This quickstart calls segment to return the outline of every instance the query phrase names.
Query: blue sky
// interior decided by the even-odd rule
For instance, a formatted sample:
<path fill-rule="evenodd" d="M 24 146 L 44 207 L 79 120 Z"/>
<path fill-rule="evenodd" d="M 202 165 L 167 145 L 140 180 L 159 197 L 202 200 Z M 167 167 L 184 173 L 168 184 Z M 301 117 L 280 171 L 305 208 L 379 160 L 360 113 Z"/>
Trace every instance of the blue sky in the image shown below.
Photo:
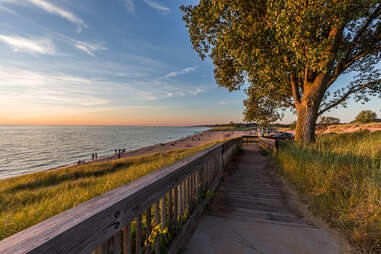
<path fill-rule="evenodd" d="M 217 87 L 213 77 L 213 67 L 209 60 L 202 62 L 196 53 L 192 50 L 179 6 L 183 4 L 196 4 L 198 1 L 142 0 L 115 0 L 111 1 L 97 0 L 0 0 L 0 124 L 19 124 L 29 123 L 64 124 L 179 125 L 221 123 L 242 120 L 242 101 L 245 97 L 243 92 L 228 93 L 227 89 Z M 331 111 L 328 115 L 338 116 L 348 122 L 362 109 L 374 109 L 381 116 L 379 101 L 374 100 L 364 106 L 350 103 L 348 109 Z M 283 122 L 289 122 L 296 117 L 287 113 Z"/>

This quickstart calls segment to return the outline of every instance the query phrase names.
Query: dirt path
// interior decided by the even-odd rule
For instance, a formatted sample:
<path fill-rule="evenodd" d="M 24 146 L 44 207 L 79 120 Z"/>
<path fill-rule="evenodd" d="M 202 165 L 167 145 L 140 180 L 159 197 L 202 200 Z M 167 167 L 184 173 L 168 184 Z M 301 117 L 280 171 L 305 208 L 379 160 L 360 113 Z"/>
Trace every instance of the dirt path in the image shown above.
<path fill-rule="evenodd" d="M 286 254 L 291 253 L 326 253 L 351 253 L 348 245 L 337 239 L 335 235 L 320 228 L 311 220 L 306 218 L 299 209 L 294 198 L 287 190 L 273 168 L 269 166 L 268 158 L 260 153 L 257 145 L 243 146 L 243 151 L 234 159 L 231 175 L 225 178 L 216 193 L 214 198 L 201 219 L 196 230 L 187 246 L 185 254 L 215 254 L 274 253 Z"/>

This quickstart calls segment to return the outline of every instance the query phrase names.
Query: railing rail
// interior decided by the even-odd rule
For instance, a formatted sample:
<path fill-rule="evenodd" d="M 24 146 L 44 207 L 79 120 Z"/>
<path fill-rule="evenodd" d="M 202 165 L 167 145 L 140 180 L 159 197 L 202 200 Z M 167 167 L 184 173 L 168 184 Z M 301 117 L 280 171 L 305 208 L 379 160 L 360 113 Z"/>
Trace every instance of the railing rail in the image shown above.
<path fill-rule="evenodd" d="M 245 135 L 241 137 L 243 141 L 244 144 L 257 143 L 258 143 L 259 139 L 257 138 L 260 138 L 256 135 Z"/>
<path fill-rule="evenodd" d="M 278 140 L 274 138 L 259 137 L 259 146 L 263 149 L 270 152 L 275 153 L 278 147 Z"/>
<path fill-rule="evenodd" d="M 169 166 L 165 167 L 128 184 L 106 193 L 66 211 L 5 239 L 0 242 L 0 254 L 17 254 L 26 253 L 51 254 L 55 253 L 70 254 L 92 253 L 97 254 L 159 253 L 163 250 L 169 253 L 177 253 L 202 211 L 210 192 L 215 189 L 223 173 L 224 166 L 238 149 L 242 142 L 241 137 L 208 148 Z M 160 228 L 162 235 L 158 234 Z M 163 233 L 167 230 L 168 234 Z"/>

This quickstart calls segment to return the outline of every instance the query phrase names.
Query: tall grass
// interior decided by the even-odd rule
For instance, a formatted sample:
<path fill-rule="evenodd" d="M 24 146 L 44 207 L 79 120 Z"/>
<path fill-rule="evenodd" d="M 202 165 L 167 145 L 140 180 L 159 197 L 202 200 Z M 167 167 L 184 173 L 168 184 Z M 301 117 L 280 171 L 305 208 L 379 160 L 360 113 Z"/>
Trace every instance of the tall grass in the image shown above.
<path fill-rule="evenodd" d="M 300 146 L 292 142 L 282 144 L 276 155 L 276 160 L 280 167 L 283 175 L 294 184 L 299 193 L 307 200 L 311 209 L 326 218 L 330 224 L 341 230 L 358 249 L 366 253 L 381 253 L 381 143 L 381 132 L 362 131 L 353 133 L 328 135 L 318 137 L 316 144 L 308 148 Z"/>
<path fill-rule="evenodd" d="M 36 173 L 3 180 L 0 180 L 0 240 L 18 232 L 88 200 L 127 183 L 186 157 L 217 143 L 215 142 L 203 146 L 186 149 L 175 150 L 163 153 L 157 153 L 143 156 L 126 158 L 108 162 L 103 162 L 84 165 L 64 169 L 60 169 Z"/>

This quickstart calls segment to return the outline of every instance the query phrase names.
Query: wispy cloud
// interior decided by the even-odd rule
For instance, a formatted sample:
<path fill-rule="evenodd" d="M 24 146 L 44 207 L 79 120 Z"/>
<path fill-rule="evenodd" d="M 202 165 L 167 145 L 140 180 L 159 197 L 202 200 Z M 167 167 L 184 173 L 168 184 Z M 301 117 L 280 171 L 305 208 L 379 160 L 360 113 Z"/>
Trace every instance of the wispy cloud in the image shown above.
<path fill-rule="evenodd" d="M 44 104 L 82 106 L 93 106 L 107 104 L 110 101 L 94 93 L 89 87 L 93 84 L 93 80 L 88 79 L 81 77 L 73 76 L 59 73 L 57 74 L 52 74 L 19 69 L 9 68 L 2 66 L 0 73 L 0 81 L 1 85 L 0 90 L 0 98 L 1 104 L 13 105 L 19 103 L 28 103 L 28 105 L 40 104 Z"/>
<path fill-rule="evenodd" d="M 0 11 L 4 11 L 14 15 L 16 14 L 14 11 L 4 6 L 0 5 Z"/>
<path fill-rule="evenodd" d="M 135 10 L 134 0 L 125 0 L 125 3 L 126 1 L 128 11 L 134 12 Z"/>
<path fill-rule="evenodd" d="M 162 11 L 169 12 L 170 10 L 169 8 L 159 4 L 156 2 L 152 0 L 144 0 L 145 3 L 152 8 Z"/>
<path fill-rule="evenodd" d="M 74 24 L 77 25 L 77 31 L 79 32 L 83 29 L 81 28 L 87 27 L 87 25 L 82 19 L 77 16 L 72 12 L 45 0 L 0 0 L 0 3 L 5 3 L 22 4 L 27 3 L 32 5 L 53 15 L 60 16 L 60 17 L 65 19 Z"/>
<path fill-rule="evenodd" d="M 74 44 L 72 45 L 78 49 L 88 54 L 88 55 L 95 56 L 94 52 L 97 51 L 102 50 L 106 50 L 108 49 L 101 44 L 103 43 L 93 43 L 77 41 L 73 41 Z"/>
<path fill-rule="evenodd" d="M 60 33 L 54 33 L 55 36 L 56 34 L 56 39 L 62 40 L 63 42 L 68 44 L 73 47 L 91 56 L 95 56 L 96 51 L 106 50 L 109 49 L 105 47 L 103 42 L 94 42 L 82 41 L 76 40 L 70 37 Z"/>
<path fill-rule="evenodd" d="M 48 39 L 43 38 L 41 39 L 31 39 L 23 37 L 6 35 L 1 35 L 0 33 L 0 41 L 6 44 L 11 47 L 13 51 L 20 52 L 25 52 L 33 54 L 54 55 L 56 54 L 56 52 L 54 44 Z"/>
<path fill-rule="evenodd" d="M 177 76 L 180 75 L 197 70 L 197 67 L 189 67 L 187 68 L 186 68 L 180 71 L 175 72 L 171 72 L 165 75 L 163 78 L 166 79 L 172 78 Z"/>

